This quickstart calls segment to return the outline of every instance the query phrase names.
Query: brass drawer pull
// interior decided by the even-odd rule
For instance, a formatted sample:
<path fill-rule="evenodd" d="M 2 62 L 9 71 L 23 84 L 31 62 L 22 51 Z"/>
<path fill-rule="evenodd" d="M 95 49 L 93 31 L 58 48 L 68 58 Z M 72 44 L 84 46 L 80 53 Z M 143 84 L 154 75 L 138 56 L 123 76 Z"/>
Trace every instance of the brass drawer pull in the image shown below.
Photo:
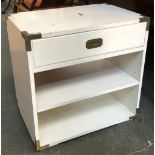
<path fill-rule="evenodd" d="M 86 44 L 86 48 L 88 49 L 101 47 L 103 43 L 103 39 L 102 38 L 98 38 L 96 39 L 92 39 L 87 41 Z"/>

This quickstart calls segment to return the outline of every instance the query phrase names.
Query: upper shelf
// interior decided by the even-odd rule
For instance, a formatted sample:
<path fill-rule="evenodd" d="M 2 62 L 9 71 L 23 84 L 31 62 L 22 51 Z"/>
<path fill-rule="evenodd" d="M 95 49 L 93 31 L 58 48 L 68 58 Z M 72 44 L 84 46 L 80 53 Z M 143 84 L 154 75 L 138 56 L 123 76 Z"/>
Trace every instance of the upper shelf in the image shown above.
<path fill-rule="evenodd" d="M 36 96 L 38 107 L 37 112 L 41 112 L 54 108 L 65 105 L 71 103 L 79 101 L 92 97 L 100 95 L 105 94 L 119 90 L 133 86 L 137 85 L 140 83 L 138 81 L 122 70 L 110 63 L 105 61 L 102 66 L 102 67 L 102 69 L 96 72 L 86 75 L 84 75 L 70 79 L 60 81 L 49 84 L 46 84 L 41 86 L 37 86 L 36 89 Z M 101 66 L 98 66 L 99 69 Z"/>
<path fill-rule="evenodd" d="M 63 8 L 53 9 L 44 10 L 28 12 L 24 12 L 16 14 L 13 14 L 9 17 L 8 18 L 18 27 L 20 31 L 26 31 L 31 34 L 40 33 L 41 33 L 43 38 L 54 36 L 62 35 L 71 33 L 75 33 L 87 31 L 100 29 L 117 26 L 125 25 L 129 24 L 138 23 L 140 18 L 142 17 L 140 14 L 129 11 L 121 8 L 106 4 L 92 4 L 94 5 L 80 6 Z"/>

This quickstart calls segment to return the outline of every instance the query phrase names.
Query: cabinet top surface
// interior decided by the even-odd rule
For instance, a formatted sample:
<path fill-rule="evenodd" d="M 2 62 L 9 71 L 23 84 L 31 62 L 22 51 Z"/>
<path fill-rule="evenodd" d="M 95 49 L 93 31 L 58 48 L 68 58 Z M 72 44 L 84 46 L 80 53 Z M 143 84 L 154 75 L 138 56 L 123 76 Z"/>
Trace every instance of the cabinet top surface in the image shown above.
<path fill-rule="evenodd" d="M 94 30 L 101 29 L 109 27 L 113 27 L 117 26 L 130 24 L 134 21 L 142 17 L 140 14 L 136 13 L 114 6 L 106 4 L 95 4 L 91 5 L 79 6 L 74 7 L 70 7 L 54 9 L 42 10 L 38 11 L 24 12 L 13 14 L 12 15 L 8 17 L 17 27 L 20 31 L 26 31 L 30 34 L 41 33 L 43 37 L 47 37 L 61 35 L 72 33 L 76 33 L 81 32 Z"/>

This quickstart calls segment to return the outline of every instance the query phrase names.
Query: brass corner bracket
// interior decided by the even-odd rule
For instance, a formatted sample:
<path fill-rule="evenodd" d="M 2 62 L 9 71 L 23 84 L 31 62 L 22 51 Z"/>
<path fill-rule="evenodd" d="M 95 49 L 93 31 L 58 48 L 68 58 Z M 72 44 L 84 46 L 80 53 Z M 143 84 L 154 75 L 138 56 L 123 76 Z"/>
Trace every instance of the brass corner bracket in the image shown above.
<path fill-rule="evenodd" d="M 43 150 L 49 148 L 49 144 L 42 146 L 40 146 L 40 140 L 36 140 L 35 142 L 36 150 L 38 151 Z"/>
<path fill-rule="evenodd" d="M 137 117 L 137 113 L 136 115 L 129 117 L 129 119 L 130 121 L 135 119 Z"/>
<path fill-rule="evenodd" d="M 136 109 L 136 114 L 133 116 L 129 117 L 129 120 L 134 120 L 137 116 L 139 112 L 139 108 Z"/>
<path fill-rule="evenodd" d="M 31 40 L 38 39 L 42 38 L 42 37 L 41 33 L 31 34 L 30 34 L 26 31 L 22 31 L 21 33 L 25 41 L 26 50 L 29 51 L 33 50 L 31 48 Z"/>
<path fill-rule="evenodd" d="M 146 16 L 142 16 L 144 17 L 140 18 L 140 23 L 143 22 L 147 22 L 146 31 L 149 31 L 150 23 L 150 17 Z"/>

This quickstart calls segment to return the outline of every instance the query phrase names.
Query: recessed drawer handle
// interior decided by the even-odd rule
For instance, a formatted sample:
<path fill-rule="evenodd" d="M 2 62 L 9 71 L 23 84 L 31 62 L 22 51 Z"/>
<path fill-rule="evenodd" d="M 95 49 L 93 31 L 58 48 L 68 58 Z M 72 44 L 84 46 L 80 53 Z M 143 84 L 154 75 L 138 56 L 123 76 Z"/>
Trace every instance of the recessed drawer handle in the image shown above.
<path fill-rule="evenodd" d="M 101 47 L 103 43 L 103 39 L 102 38 L 98 38 L 96 39 L 92 39 L 87 41 L 86 44 L 86 48 L 88 49 Z"/>

